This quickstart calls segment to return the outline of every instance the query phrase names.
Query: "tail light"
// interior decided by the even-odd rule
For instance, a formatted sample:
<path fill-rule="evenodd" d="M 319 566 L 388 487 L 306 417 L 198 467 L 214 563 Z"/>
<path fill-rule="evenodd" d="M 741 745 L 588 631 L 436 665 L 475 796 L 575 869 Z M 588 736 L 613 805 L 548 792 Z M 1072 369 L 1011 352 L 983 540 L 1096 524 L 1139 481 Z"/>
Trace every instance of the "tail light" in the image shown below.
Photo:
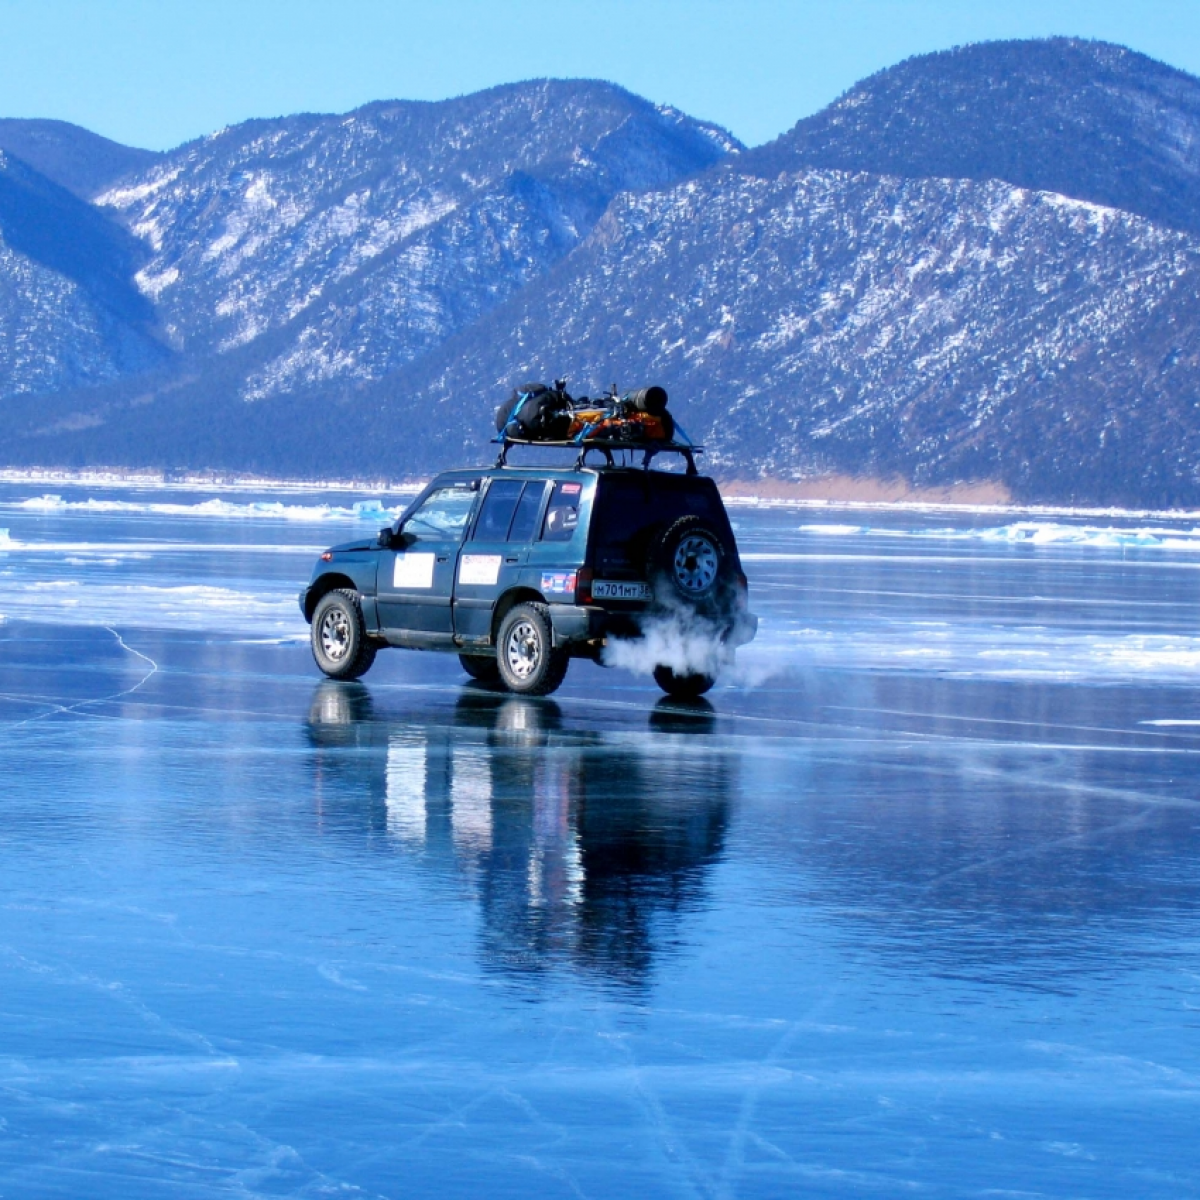
<path fill-rule="evenodd" d="M 575 597 L 577 604 L 592 604 L 592 584 L 594 577 L 594 571 L 590 568 L 583 567 L 577 573 Z"/>
<path fill-rule="evenodd" d="M 322 553 L 320 557 L 320 561 L 327 562 L 332 561 L 333 555 L 331 551 L 327 551 Z"/>

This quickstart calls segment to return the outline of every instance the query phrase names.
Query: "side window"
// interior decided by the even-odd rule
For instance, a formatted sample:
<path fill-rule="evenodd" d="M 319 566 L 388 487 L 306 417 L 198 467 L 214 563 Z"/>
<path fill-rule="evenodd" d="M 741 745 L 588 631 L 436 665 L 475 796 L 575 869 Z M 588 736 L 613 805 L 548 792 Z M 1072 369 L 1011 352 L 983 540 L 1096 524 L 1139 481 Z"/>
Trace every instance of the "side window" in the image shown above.
<path fill-rule="evenodd" d="M 428 496 L 419 507 L 405 518 L 402 531 L 418 542 L 425 541 L 456 541 L 461 540 L 477 495 L 477 488 L 465 483 L 437 489 Z"/>
<path fill-rule="evenodd" d="M 545 484 L 540 481 L 527 483 L 517 507 L 508 536 L 510 542 L 528 542 L 535 536 L 542 499 L 545 492 Z"/>
<path fill-rule="evenodd" d="M 583 486 L 578 482 L 561 481 L 555 483 L 542 530 L 542 539 L 546 541 L 570 541 L 578 525 L 578 508 Z"/>
<path fill-rule="evenodd" d="M 511 522 L 522 494 L 523 481 L 511 479 L 493 479 L 485 496 L 473 535 L 473 540 L 488 541 L 502 541 L 506 539 Z"/>

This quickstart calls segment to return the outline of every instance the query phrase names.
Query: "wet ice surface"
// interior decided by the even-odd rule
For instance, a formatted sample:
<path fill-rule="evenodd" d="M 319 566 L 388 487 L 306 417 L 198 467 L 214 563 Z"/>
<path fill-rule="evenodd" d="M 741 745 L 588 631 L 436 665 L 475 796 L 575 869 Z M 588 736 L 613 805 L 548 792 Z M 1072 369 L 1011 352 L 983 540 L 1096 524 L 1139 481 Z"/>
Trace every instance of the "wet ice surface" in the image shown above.
<path fill-rule="evenodd" d="M 1155 546 L 1116 539 L 1163 522 L 1104 520 L 1105 538 L 988 536 L 1021 518 L 734 509 L 763 635 L 703 709 L 663 705 L 647 679 L 577 663 L 553 702 L 524 702 L 466 686 L 451 657 L 384 654 L 362 686 L 321 683 L 310 662 L 294 597 L 316 550 L 382 523 L 351 514 L 356 497 L 327 497 L 334 516 L 180 512 L 212 497 L 92 490 L 64 499 L 122 501 L 133 508 L 24 506 L 44 489 L 0 487 L 0 788 L 0 1196 L 940 1196 L 1175 1197 L 1200 1194 L 1200 829 L 1199 558 L 1183 521 Z"/>

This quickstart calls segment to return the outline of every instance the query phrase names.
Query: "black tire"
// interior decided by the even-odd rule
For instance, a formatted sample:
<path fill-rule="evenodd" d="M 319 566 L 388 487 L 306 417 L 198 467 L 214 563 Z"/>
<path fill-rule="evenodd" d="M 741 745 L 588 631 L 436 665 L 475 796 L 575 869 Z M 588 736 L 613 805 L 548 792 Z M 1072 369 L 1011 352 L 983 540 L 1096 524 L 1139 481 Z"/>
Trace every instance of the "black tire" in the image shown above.
<path fill-rule="evenodd" d="M 320 670 L 331 679 L 353 680 L 367 672 L 374 661 L 378 646 L 368 638 L 356 592 L 346 589 L 335 589 L 323 596 L 314 610 L 310 631 L 310 642 L 314 659 Z"/>
<path fill-rule="evenodd" d="M 733 564 L 719 533 L 700 517 L 689 515 L 678 518 L 663 530 L 653 542 L 648 559 L 649 575 L 660 603 L 673 608 L 681 603 L 706 615 L 716 615 L 728 608 L 733 576 Z"/>
<path fill-rule="evenodd" d="M 688 700 L 697 699 L 711 689 L 716 681 L 714 676 L 700 672 L 678 673 L 668 666 L 659 664 L 654 668 L 653 677 L 657 685 L 669 696 L 675 699 L 683 699 Z"/>
<path fill-rule="evenodd" d="M 472 679 L 487 683 L 494 683 L 499 681 L 500 677 L 499 665 L 494 657 L 480 655 L 460 654 L 458 658 L 463 669 Z"/>
<path fill-rule="evenodd" d="M 534 696 L 548 695 L 556 690 L 563 681 L 570 661 L 565 650 L 553 648 L 551 624 L 547 605 L 530 602 L 516 605 L 501 621 L 496 639 L 498 668 L 501 681 L 511 691 L 519 695 Z"/>

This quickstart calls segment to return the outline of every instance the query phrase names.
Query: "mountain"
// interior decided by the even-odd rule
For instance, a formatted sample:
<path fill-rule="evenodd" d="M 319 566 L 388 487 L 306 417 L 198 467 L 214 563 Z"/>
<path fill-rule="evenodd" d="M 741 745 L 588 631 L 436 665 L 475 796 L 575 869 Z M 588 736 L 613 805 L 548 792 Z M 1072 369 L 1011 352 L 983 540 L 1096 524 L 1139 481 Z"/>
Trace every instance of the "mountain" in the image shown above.
<path fill-rule="evenodd" d="M 619 191 L 658 187 L 710 166 L 740 145 L 721 131 L 601 82 L 534 81 L 438 103 L 392 102 L 369 105 L 350 114 L 248 122 L 172 152 L 152 169 L 100 195 L 96 201 L 146 243 L 150 258 L 137 277 L 143 292 L 154 299 L 169 339 L 180 352 L 192 357 L 259 342 L 263 350 L 240 390 L 251 401 L 326 380 L 375 378 L 411 360 L 536 278 L 579 243 Z"/>
<path fill-rule="evenodd" d="M 154 309 L 133 284 L 132 276 L 143 255 L 139 243 L 100 212 L 7 153 L 0 150 L 0 330 L 0 395 L 34 394 L 101 383 L 157 366 L 167 355 L 154 336 Z"/>
<path fill-rule="evenodd" d="M 60 369 L 81 324 L 59 319 L 0 371 L 8 463 L 222 468 L 271 474 L 409 477 L 489 455 L 490 410 L 518 379 L 566 375 L 574 391 L 660 383 L 719 478 L 808 480 L 835 472 L 934 486 L 990 481 L 1032 502 L 1200 505 L 1200 191 L 1200 82 L 1119 47 L 1055 39 L 976 46 L 912 60 L 873 77 L 769 145 L 748 152 L 720 130 L 596 81 L 531 81 L 435 104 L 385 102 L 339 116 L 307 115 L 237 125 L 123 173 L 84 205 L 32 169 L 9 207 L 0 272 L 0 322 L 54 309 L 63 288 L 141 348 L 90 371 Z M 66 245 L 108 245 L 103 254 L 68 253 L 37 230 L 87 228 Z"/>
<path fill-rule="evenodd" d="M 162 157 L 159 153 L 122 145 L 75 125 L 57 120 L 0 118 L 0 150 L 20 159 L 46 178 L 85 200 L 89 200 L 124 175 L 147 170 Z"/>
<path fill-rule="evenodd" d="M 1066 38 L 984 43 L 917 57 L 870 77 L 775 141 L 742 157 L 736 169 L 772 176 L 782 170 L 815 167 L 909 177 L 1000 179 L 1034 190 L 1047 190 L 1132 212 L 1179 229 L 1200 233 L 1200 80 L 1121 46 Z"/>
<path fill-rule="evenodd" d="M 996 182 L 917 180 L 804 170 L 768 180 L 714 174 L 664 191 L 618 199 L 588 241 L 542 283 L 401 374 L 357 398 L 380 451 L 360 446 L 354 453 L 381 468 L 417 421 L 426 425 L 416 460 L 426 469 L 469 453 L 486 419 L 486 398 L 500 396 L 513 380 L 565 374 L 580 392 L 602 388 L 620 363 L 622 386 L 664 385 L 679 400 L 672 407 L 690 435 L 708 445 L 708 467 L 722 477 L 804 478 L 830 473 L 901 477 L 931 487 L 967 480 L 997 480 L 1021 498 L 1081 502 L 1199 504 L 1200 492 L 1200 240 L 1129 214 Z"/>

